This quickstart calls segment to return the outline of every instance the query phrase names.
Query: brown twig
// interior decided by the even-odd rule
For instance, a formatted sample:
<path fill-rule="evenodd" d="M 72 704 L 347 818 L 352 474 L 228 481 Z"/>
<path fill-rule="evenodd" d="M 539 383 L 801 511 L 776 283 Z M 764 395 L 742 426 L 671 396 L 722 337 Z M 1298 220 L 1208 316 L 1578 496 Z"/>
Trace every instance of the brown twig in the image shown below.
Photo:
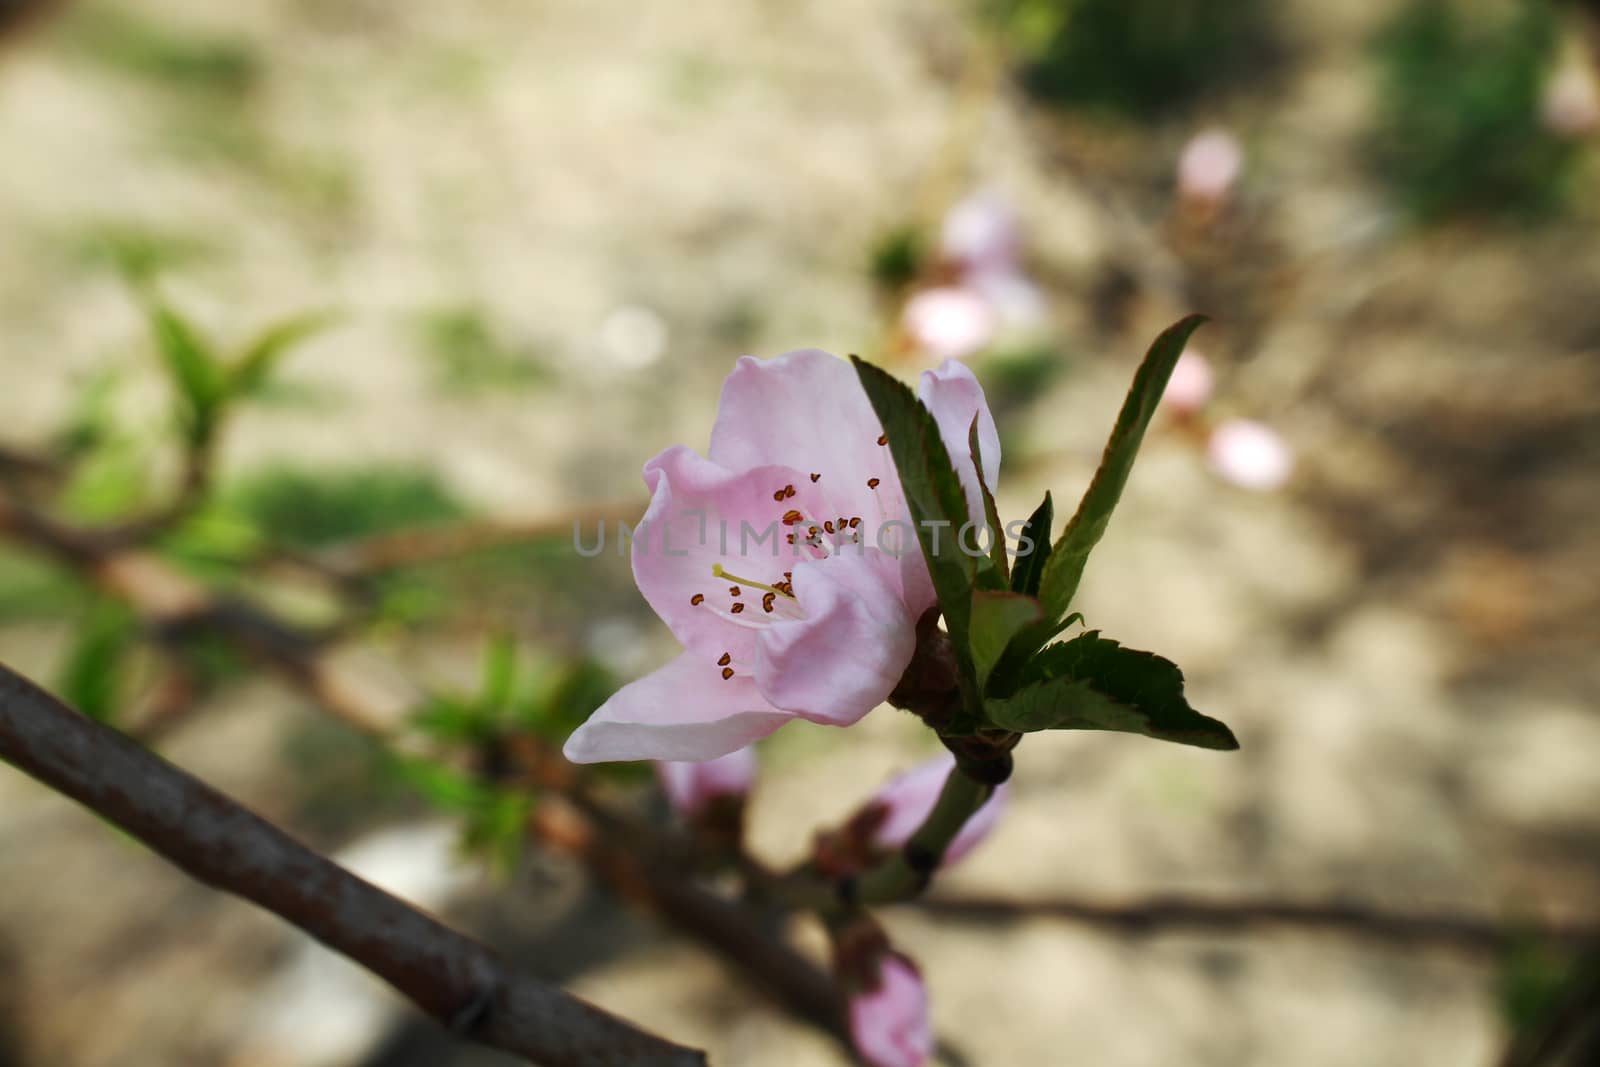
<path fill-rule="evenodd" d="M 319 557 L 329 571 L 347 576 L 370 576 L 401 568 L 486 550 L 554 538 L 573 538 L 575 529 L 588 539 L 590 523 L 634 522 L 646 511 L 642 502 L 631 501 L 587 506 L 566 513 L 517 521 L 466 522 L 380 535 L 332 548 Z"/>
<path fill-rule="evenodd" d="M 914 906 L 942 918 L 960 921 L 1001 923 L 1043 918 L 1083 923 L 1127 934 L 1151 934 L 1181 929 L 1236 933 L 1273 928 L 1291 928 L 1332 933 L 1390 944 L 1411 946 L 1432 945 L 1479 953 L 1498 953 L 1521 939 L 1532 938 L 1574 944 L 1600 939 L 1600 922 L 1563 924 L 1515 923 L 1487 917 L 1382 911 L 1366 905 L 1340 902 L 1302 903 L 1273 899 L 1209 900 L 1173 896 L 1115 902 L 1068 898 L 1031 900 L 979 896 L 933 897 L 916 902 Z"/>
<path fill-rule="evenodd" d="M 106 818 L 200 881 L 264 907 L 387 981 L 425 1012 L 461 1036 L 554 1067 L 612 1065 L 704 1066 L 705 1056 L 646 1033 L 558 989 L 512 971 L 491 951 L 346 871 L 221 794 L 113 730 L 77 714 L 22 677 L 0 665 L 0 758 Z"/>

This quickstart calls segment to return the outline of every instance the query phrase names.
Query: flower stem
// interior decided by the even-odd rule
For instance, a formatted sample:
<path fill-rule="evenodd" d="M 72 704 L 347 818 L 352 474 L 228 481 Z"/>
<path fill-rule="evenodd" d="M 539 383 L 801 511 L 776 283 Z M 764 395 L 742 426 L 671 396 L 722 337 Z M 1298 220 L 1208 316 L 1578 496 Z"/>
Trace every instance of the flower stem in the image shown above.
<path fill-rule="evenodd" d="M 916 896 L 926 887 L 947 849 L 970 817 L 978 811 L 993 792 L 994 786 L 979 782 L 959 765 L 951 769 L 931 812 L 902 848 L 858 877 L 849 896 L 852 903 L 868 906 L 893 902 Z"/>

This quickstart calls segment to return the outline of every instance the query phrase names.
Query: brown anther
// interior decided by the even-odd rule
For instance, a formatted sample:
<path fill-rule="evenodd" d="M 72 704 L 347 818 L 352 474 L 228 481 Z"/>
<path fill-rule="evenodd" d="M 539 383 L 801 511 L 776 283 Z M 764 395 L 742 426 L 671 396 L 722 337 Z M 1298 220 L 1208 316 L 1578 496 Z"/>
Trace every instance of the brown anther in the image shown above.
<path fill-rule="evenodd" d="M 829 534 L 835 533 L 835 527 L 832 520 L 829 520 L 824 523 L 824 530 Z"/>
<path fill-rule="evenodd" d="M 729 587 L 729 595 L 733 597 L 737 597 L 741 595 L 742 589 L 736 585 Z"/>
<path fill-rule="evenodd" d="M 735 672 L 732 667 L 724 667 L 721 672 L 721 675 L 724 680 L 728 680 L 734 677 Z"/>
<path fill-rule="evenodd" d="M 791 498 L 796 495 L 796 489 L 794 485 L 790 484 L 785 487 L 784 492 L 784 497 Z"/>
<path fill-rule="evenodd" d="M 744 602 L 735 602 L 731 607 L 731 613 L 736 614 L 742 613 L 745 607 Z"/>
<path fill-rule="evenodd" d="M 731 653 L 725 652 L 716 663 L 720 666 L 728 666 L 731 662 Z"/>
<path fill-rule="evenodd" d="M 770 613 L 774 610 L 774 604 L 777 593 L 768 591 L 762 598 L 762 607 L 765 612 Z"/>
<path fill-rule="evenodd" d="M 787 494 L 785 489 L 780 489 L 773 494 L 773 499 L 778 502 L 780 502 L 785 499 Z"/>
<path fill-rule="evenodd" d="M 861 518 L 859 517 L 852 517 L 848 523 L 849 528 L 854 529 L 858 528 L 861 523 Z"/>
<path fill-rule="evenodd" d="M 820 481 L 821 475 L 820 473 L 811 473 L 810 478 L 811 482 L 815 483 Z"/>
<path fill-rule="evenodd" d="M 795 544 L 796 540 L 796 536 L 793 533 L 786 535 L 786 542 L 791 545 Z"/>
<path fill-rule="evenodd" d="M 782 523 L 785 525 L 796 525 L 805 520 L 804 517 L 800 511 L 791 509 L 782 516 Z"/>
<path fill-rule="evenodd" d="M 705 598 L 704 594 L 696 593 L 690 599 L 691 606 L 698 606 L 704 602 Z"/>
<path fill-rule="evenodd" d="M 870 489 L 876 489 L 880 483 L 880 478 L 874 477 L 867 480 L 867 487 Z"/>
<path fill-rule="evenodd" d="M 884 446 L 888 444 L 888 435 L 883 433 L 877 440 L 877 444 L 880 446 Z"/>

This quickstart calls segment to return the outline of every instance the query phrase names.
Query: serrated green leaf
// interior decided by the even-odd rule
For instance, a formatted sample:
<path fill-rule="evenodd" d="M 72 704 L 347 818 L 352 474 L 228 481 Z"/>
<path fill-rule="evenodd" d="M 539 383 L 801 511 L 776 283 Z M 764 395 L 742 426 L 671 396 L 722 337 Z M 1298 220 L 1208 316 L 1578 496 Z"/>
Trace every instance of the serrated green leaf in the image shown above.
<path fill-rule="evenodd" d="M 976 560 L 960 549 L 958 533 L 969 520 L 965 495 L 934 417 L 905 385 L 881 369 L 856 357 L 851 357 L 860 381 L 883 427 L 932 580 L 946 628 L 960 662 L 961 684 L 968 717 L 976 718 L 978 689 L 969 646 L 971 599 L 977 575 Z"/>
<path fill-rule="evenodd" d="M 1103 536 L 1133 466 L 1138 450 L 1174 367 L 1194 330 L 1207 320 L 1203 315 L 1190 315 L 1162 333 L 1152 345 L 1139 368 L 1107 444 L 1097 472 L 1044 567 L 1039 590 L 1048 617 L 1057 618 L 1067 610 L 1077 590 L 1090 553 Z"/>
<path fill-rule="evenodd" d="M 1019 541 L 1019 553 L 1013 569 L 1011 578 L 1013 591 L 1032 596 L 1037 596 L 1045 566 L 1051 554 L 1050 534 L 1053 523 L 1053 501 L 1050 493 L 1046 492 L 1044 499 L 1024 526 L 1022 537 Z"/>
<path fill-rule="evenodd" d="M 193 446 L 207 443 L 215 424 L 216 417 L 225 397 L 225 387 L 222 372 L 209 346 L 192 325 L 169 307 L 157 302 L 151 305 L 149 314 L 158 352 L 178 393 L 180 420 L 186 437 Z"/>
<path fill-rule="evenodd" d="M 1042 608 L 1036 599 L 1016 593 L 976 590 L 973 594 L 971 631 L 971 644 L 974 666 L 980 691 L 988 682 L 991 673 L 1014 638 L 1030 626 L 1038 624 L 1042 618 Z"/>
<path fill-rule="evenodd" d="M 1004 729 L 1027 733 L 1049 729 L 1087 729 L 1121 731 L 1217 750 L 1236 750 L 1239 744 L 1227 725 L 1193 710 L 1183 696 L 1183 675 L 1175 664 L 1151 653 L 1129 649 L 1092 631 L 1043 650 L 1028 667 L 1039 679 L 1021 688 L 1013 696 L 987 701 L 986 709 L 990 722 Z"/>
<path fill-rule="evenodd" d="M 290 318 L 269 327 L 245 348 L 228 373 L 227 389 L 230 395 L 237 397 L 252 395 L 263 387 L 275 369 L 279 360 L 295 347 L 330 326 L 336 317 L 332 312 L 320 311 Z"/>
<path fill-rule="evenodd" d="M 138 636 L 137 620 L 124 606 L 111 601 L 101 600 L 94 603 L 80 624 L 72 646 L 60 671 L 57 690 L 66 702 L 88 717 L 103 722 L 111 722 L 120 709 L 127 657 Z"/>
<path fill-rule="evenodd" d="M 984 507 L 986 524 L 989 531 L 989 547 L 988 560 L 992 567 L 978 567 L 978 584 L 986 589 L 1003 590 L 1009 586 L 1009 568 L 1003 531 L 994 497 L 984 477 L 981 447 L 978 435 L 979 416 L 975 415 L 969 430 L 968 441 L 970 456 L 977 478 Z"/>

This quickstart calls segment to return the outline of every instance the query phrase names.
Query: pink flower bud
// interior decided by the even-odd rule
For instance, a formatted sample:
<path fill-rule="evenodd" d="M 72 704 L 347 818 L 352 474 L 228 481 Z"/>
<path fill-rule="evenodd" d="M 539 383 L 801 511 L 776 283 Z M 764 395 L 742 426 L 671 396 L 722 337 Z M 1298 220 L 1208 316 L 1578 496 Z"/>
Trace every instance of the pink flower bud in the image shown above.
<path fill-rule="evenodd" d="M 758 762 L 753 748 L 747 746 L 715 759 L 703 762 L 679 762 L 659 761 L 655 765 L 659 780 L 673 808 L 687 818 L 701 813 L 713 799 L 724 796 L 743 797 L 752 788 L 758 769 Z"/>
<path fill-rule="evenodd" d="M 1197 350 L 1187 349 L 1179 356 L 1162 397 L 1162 403 L 1172 410 L 1184 414 L 1195 414 L 1209 402 L 1214 390 L 1214 374 L 1209 360 Z"/>
<path fill-rule="evenodd" d="M 924 763 L 894 778 L 875 795 L 871 803 L 886 809 L 884 817 L 874 830 L 872 843 L 879 848 L 890 850 L 903 846 L 933 809 L 946 779 L 955 765 L 954 758 L 947 755 Z M 942 860 L 942 866 L 950 866 L 961 860 L 979 844 L 993 828 L 1003 812 L 1008 794 L 1008 786 L 1002 785 L 966 823 L 951 842 Z"/>
<path fill-rule="evenodd" d="M 1267 491 L 1279 488 L 1286 482 L 1294 467 L 1294 456 L 1289 446 L 1278 433 L 1266 425 L 1251 420 L 1235 418 L 1224 421 L 1213 430 L 1207 446 L 1209 462 L 1219 476 L 1239 487 L 1259 491 Z"/>
<path fill-rule="evenodd" d="M 918 346 L 937 358 L 961 358 L 984 348 L 993 337 L 995 326 L 994 315 L 987 302 L 973 292 L 960 287 L 937 287 L 919 292 L 906 304 L 903 314 L 905 327 Z"/>
<path fill-rule="evenodd" d="M 1541 104 L 1542 119 L 1547 129 L 1562 137 L 1580 137 L 1592 133 L 1600 124 L 1600 92 L 1597 88 L 1594 76 L 1581 56 L 1576 56 L 1561 63 L 1546 83 Z"/>
<path fill-rule="evenodd" d="M 1203 205 L 1217 206 L 1227 199 L 1241 174 L 1243 166 L 1243 152 L 1238 140 L 1226 130 L 1215 128 L 1198 133 L 1184 147 L 1178 164 L 1177 175 L 1178 194 L 1181 199 Z"/>
<path fill-rule="evenodd" d="M 929 1014 L 927 990 L 915 966 L 903 957 L 890 953 L 880 958 L 877 988 L 851 997 L 849 1007 L 851 1035 L 858 1052 L 873 1067 L 919 1067 L 931 1058 L 934 1042 Z"/>
<path fill-rule="evenodd" d="M 941 250 L 944 257 L 965 269 L 1009 273 L 1014 272 L 1020 244 L 1015 213 L 1005 200 L 993 192 L 983 191 L 968 196 L 951 207 L 942 223 Z"/>

